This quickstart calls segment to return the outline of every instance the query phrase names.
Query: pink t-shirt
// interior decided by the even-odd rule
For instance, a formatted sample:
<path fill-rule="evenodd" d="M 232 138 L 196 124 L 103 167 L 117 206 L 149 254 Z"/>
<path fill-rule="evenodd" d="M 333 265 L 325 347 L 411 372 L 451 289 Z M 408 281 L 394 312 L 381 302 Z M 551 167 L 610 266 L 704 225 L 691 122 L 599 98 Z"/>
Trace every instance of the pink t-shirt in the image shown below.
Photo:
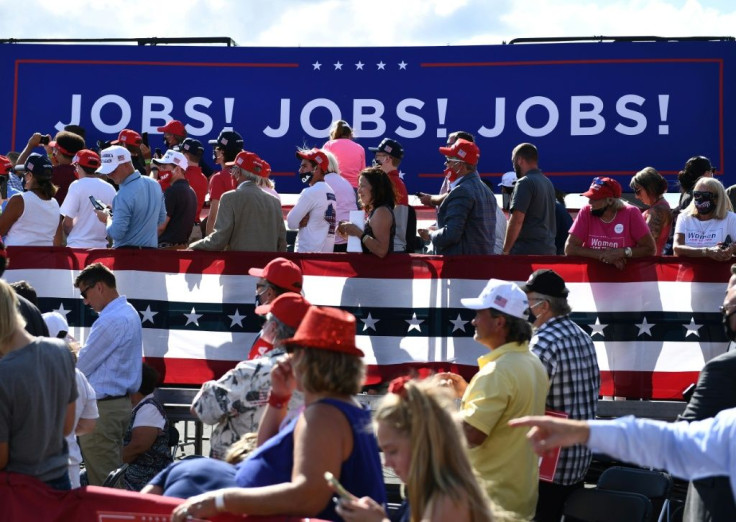
<path fill-rule="evenodd" d="M 635 247 L 640 239 L 649 233 L 649 229 L 639 209 L 628 204 L 619 209 L 613 220 L 609 223 L 605 223 L 599 218 L 592 216 L 590 205 L 583 206 L 568 232 L 583 241 L 583 247 L 598 249 Z"/>
<path fill-rule="evenodd" d="M 342 138 L 343 139 L 331 140 L 324 144 L 323 149 L 330 151 L 335 156 L 338 161 L 340 171 L 340 175 L 350 183 L 352 187 L 357 188 L 358 184 L 359 173 L 366 168 L 365 154 L 365 150 L 362 146 L 350 139 Z"/>

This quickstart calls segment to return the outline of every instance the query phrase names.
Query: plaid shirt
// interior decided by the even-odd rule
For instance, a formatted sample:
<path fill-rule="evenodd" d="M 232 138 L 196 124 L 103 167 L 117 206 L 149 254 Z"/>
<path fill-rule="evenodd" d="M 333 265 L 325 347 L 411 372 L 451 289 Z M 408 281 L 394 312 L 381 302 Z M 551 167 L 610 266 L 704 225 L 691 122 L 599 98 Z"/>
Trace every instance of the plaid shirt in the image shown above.
<path fill-rule="evenodd" d="M 537 329 L 530 343 L 530 348 L 539 358 L 547 370 L 550 381 L 550 386 L 546 402 L 546 408 L 564 412 L 572 419 L 591 419 L 595 418 L 600 385 L 600 377 L 595 348 L 590 336 L 567 316 L 559 316 L 549 320 Z M 568 485 L 582 481 L 591 462 L 592 454 L 585 446 L 578 445 L 561 451 L 553 483 Z"/>

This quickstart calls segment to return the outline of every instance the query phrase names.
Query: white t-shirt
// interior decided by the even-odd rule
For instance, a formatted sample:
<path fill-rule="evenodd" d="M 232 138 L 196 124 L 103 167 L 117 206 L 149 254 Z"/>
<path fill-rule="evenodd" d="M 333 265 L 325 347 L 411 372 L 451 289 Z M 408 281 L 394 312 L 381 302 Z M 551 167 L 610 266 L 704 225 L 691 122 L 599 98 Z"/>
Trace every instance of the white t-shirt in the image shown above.
<path fill-rule="evenodd" d="M 731 241 L 736 241 L 736 213 L 729 211 L 727 215 L 724 219 L 720 220 L 714 218 L 704 221 L 700 221 L 696 217 L 684 213 L 680 213 L 677 220 L 675 230 L 675 234 L 684 234 L 685 245 L 698 248 L 714 246 L 725 241 L 726 237 L 730 235 Z"/>
<path fill-rule="evenodd" d="M 135 419 L 132 428 L 141 427 L 155 427 L 162 430 L 165 426 L 165 420 L 156 406 L 150 403 L 146 403 L 139 407 L 135 411 Z M 149 394 L 141 399 L 141 403 L 147 399 L 153 398 L 153 394 Z"/>
<path fill-rule="evenodd" d="M 89 199 L 90 194 L 110 207 L 116 194 L 114 187 L 101 179 L 92 177 L 84 177 L 73 182 L 69 187 L 67 195 L 60 209 L 61 214 L 74 220 L 73 228 L 67 239 L 67 246 L 77 248 L 107 248 L 106 225 L 99 220 Z"/>
<path fill-rule="evenodd" d="M 338 173 L 330 173 L 325 176 L 325 181 L 334 192 L 337 200 L 336 210 L 337 222 L 345 221 L 349 221 L 350 211 L 357 210 L 356 195 L 355 191 L 350 183 Z M 335 244 L 345 244 L 348 240 L 337 235 L 335 239 Z"/>
<path fill-rule="evenodd" d="M 297 202 L 287 216 L 288 227 L 293 230 L 298 230 L 295 248 L 295 252 L 333 252 L 335 239 L 336 221 L 336 197 L 334 192 L 326 182 L 317 182 L 302 191 Z M 309 217 L 306 226 L 300 228 L 299 223 L 307 214 Z"/>
<path fill-rule="evenodd" d="M 83 373 L 79 370 L 75 368 L 78 396 L 75 402 L 75 413 L 74 430 L 66 438 L 69 450 L 69 467 L 76 466 L 77 476 L 79 471 L 79 465 L 82 460 L 81 452 L 74 431 L 80 419 L 97 419 L 99 415 L 97 406 L 96 397 L 94 390 Z"/>

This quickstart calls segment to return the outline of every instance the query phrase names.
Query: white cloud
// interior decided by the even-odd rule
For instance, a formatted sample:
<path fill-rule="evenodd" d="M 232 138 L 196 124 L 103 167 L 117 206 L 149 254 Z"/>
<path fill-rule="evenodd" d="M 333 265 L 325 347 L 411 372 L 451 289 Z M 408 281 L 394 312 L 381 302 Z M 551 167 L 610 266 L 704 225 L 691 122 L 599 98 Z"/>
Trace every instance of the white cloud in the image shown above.
<path fill-rule="evenodd" d="M 229 36 L 242 46 L 368 46 L 496 44 L 518 37 L 568 36 L 614 36 L 637 35 L 677 36 L 730 35 L 736 25 L 736 6 L 725 0 L 495 0 L 292 0 L 128 0 L 123 3 L 110 0 L 26 0 L 0 6 L 0 34 L 13 38 L 125 38 L 148 37 Z M 24 23 L 31 18 L 49 23 Z"/>

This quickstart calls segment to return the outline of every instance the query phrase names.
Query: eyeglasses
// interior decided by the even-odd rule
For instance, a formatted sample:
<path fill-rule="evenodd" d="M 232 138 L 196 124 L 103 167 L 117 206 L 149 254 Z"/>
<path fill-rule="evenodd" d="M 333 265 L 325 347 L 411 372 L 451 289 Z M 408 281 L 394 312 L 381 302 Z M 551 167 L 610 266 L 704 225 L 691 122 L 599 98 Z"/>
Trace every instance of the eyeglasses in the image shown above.
<path fill-rule="evenodd" d="M 716 194 L 712 192 L 706 191 L 694 191 L 692 196 L 696 199 L 705 199 L 709 200 L 712 199 L 716 199 Z"/>
<path fill-rule="evenodd" d="M 445 164 L 453 164 L 462 163 L 462 161 L 457 159 L 449 158 L 448 158 L 445 160 Z"/>
<path fill-rule="evenodd" d="M 86 295 L 89 290 L 94 287 L 94 284 L 93 284 L 91 285 L 90 285 L 86 288 L 83 291 L 80 287 L 80 293 L 83 299 L 86 299 L 87 297 Z"/>

